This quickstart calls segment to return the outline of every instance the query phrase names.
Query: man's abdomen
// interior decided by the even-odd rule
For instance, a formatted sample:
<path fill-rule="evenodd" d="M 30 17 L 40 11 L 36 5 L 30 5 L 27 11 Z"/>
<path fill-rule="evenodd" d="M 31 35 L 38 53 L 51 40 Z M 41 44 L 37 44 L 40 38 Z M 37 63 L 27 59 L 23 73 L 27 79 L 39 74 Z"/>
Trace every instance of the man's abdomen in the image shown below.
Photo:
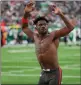
<path fill-rule="evenodd" d="M 38 55 L 38 59 L 41 64 L 42 67 L 45 68 L 53 68 L 51 69 L 58 67 L 58 60 L 57 53 L 56 49 L 54 49 L 52 48 L 54 47 L 50 48 L 49 49 L 46 53 L 40 54 Z"/>

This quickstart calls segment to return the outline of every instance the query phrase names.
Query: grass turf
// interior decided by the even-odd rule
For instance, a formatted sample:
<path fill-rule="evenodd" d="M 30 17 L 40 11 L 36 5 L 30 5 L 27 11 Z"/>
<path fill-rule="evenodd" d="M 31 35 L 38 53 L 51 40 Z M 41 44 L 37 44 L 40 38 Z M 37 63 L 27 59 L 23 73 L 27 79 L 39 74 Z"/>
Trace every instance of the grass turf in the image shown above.
<path fill-rule="evenodd" d="M 2 61 L 2 65 L 1 70 L 2 68 L 2 73 L 1 77 L 2 75 L 1 82 L 3 84 L 37 84 L 38 82 L 41 70 L 37 60 L 36 57 L 35 53 L 34 46 L 26 45 L 28 46 L 18 46 L 6 47 L 2 48 L 1 52 L 2 58 L 1 57 Z M 78 46 L 70 46 L 60 45 L 58 49 L 59 62 L 60 66 L 61 67 L 63 71 L 63 75 L 62 82 L 64 84 L 80 84 L 80 47 Z"/>

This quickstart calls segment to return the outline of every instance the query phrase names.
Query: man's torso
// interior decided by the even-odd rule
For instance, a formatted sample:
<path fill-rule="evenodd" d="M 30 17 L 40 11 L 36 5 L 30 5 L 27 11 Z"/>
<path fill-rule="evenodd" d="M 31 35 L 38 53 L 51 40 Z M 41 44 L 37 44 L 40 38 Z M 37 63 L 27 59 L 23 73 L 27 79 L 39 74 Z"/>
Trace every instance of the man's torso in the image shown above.
<path fill-rule="evenodd" d="M 42 38 L 36 34 L 35 33 L 34 38 L 36 50 L 37 58 L 41 66 L 41 68 L 48 69 L 53 69 L 58 67 L 58 59 L 57 50 L 59 43 L 59 39 L 53 40 L 52 36 L 53 35 L 49 34 L 46 36 Z"/>

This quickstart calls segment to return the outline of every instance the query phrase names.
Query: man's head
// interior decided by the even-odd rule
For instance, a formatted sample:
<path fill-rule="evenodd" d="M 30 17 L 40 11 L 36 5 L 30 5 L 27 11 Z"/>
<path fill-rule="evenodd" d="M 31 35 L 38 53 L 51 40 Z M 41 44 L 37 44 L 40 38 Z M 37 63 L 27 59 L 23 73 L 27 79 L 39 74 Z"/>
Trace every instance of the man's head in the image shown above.
<path fill-rule="evenodd" d="M 44 35 L 48 33 L 48 20 L 44 17 L 39 17 L 35 19 L 34 23 L 36 26 L 36 28 L 39 34 Z"/>

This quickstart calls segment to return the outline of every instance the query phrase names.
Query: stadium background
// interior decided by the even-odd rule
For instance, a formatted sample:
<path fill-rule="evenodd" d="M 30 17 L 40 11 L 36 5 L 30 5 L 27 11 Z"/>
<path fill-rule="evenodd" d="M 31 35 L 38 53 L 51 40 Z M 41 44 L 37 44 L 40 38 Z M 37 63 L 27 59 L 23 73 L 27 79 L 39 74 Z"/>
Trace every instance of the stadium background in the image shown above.
<path fill-rule="evenodd" d="M 41 70 L 35 55 L 34 46 L 33 41 L 29 38 L 22 32 L 21 23 L 21 19 L 23 15 L 23 11 L 26 4 L 26 2 L 22 1 L 2 1 L 1 4 L 1 11 L 0 24 L 2 32 L 4 36 L 4 46 L 3 46 L 1 51 L 2 55 L 2 74 L 1 72 L 2 77 L 1 82 L 2 80 L 2 84 L 35 84 L 38 82 Z M 80 26 L 81 20 L 81 1 L 54 1 L 52 0 L 52 2 L 61 8 L 66 16 L 67 17 L 73 19 L 74 17 L 77 21 L 77 25 L 76 25 L 74 30 L 68 35 L 64 37 L 60 38 L 60 43 L 58 51 L 59 59 L 59 63 L 61 67 L 63 70 L 63 79 L 62 83 L 65 84 L 80 84 L 80 43 L 81 37 L 80 33 L 81 29 Z M 30 22 L 29 25 L 31 29 L 31 30 L 35 31 L 34 30 L 33 20 L 37 17 L 42 15 L 46 17 L 50 20 L 49 26 L 49 30 L 50 32 L 53 30 L 57 30 L 65 26 L 64 22 L 57 16 L 50 11 L 48 11 L 49 5 L 51 5 L 51 2 L 42 0 L 38 1 L 36 0 L 36 10 L 32 12 L 32 14 L 30 18 Z M 65 38 L 68 41 L 66 42 L 65 43 Z"/>

